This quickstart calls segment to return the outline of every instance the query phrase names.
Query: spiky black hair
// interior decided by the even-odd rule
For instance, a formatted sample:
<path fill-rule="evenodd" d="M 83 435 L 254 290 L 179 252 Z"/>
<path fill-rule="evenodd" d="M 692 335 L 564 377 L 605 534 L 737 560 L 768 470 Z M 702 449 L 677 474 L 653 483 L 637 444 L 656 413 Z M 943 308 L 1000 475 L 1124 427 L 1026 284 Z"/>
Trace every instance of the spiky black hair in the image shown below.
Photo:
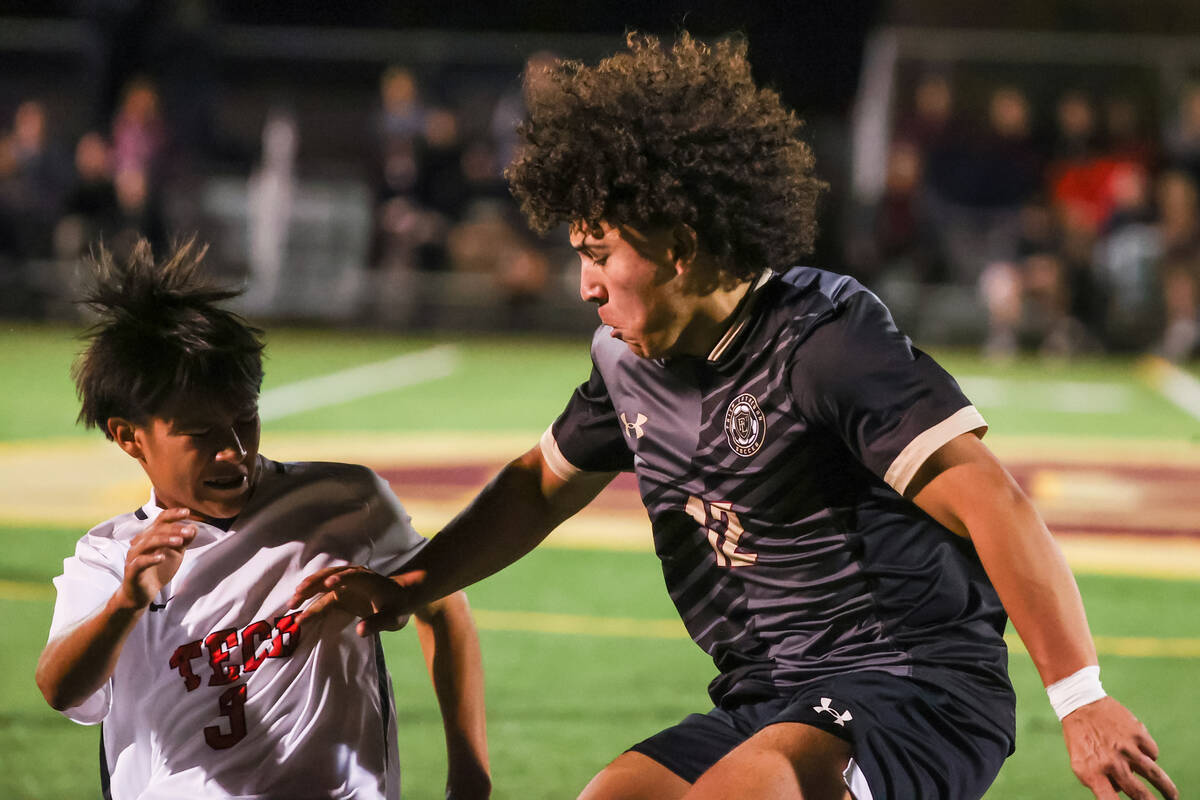
<path fill-rule="evenodd" d="M 203 276 L 201 266 L 206 250 L 192 239 L 176 247 L 164 261 L 155 261 L 149 242 L 138 241 L 127 260 L 119 262 L 103 246 L 86 261 L 91 284 L 80 301 L 100 317 L 83 335 L 88 343 L 71 370 L 81 404 L 79 422 L 106 431 L 108 418 L 121 417 L 140 423 L 162 410 L 169 401 L 206 398 L 241 406 L 256 400 L 262 381 L 263 332 L 219 304 L 237 296 L 240 291 L 217 286 Z"/>

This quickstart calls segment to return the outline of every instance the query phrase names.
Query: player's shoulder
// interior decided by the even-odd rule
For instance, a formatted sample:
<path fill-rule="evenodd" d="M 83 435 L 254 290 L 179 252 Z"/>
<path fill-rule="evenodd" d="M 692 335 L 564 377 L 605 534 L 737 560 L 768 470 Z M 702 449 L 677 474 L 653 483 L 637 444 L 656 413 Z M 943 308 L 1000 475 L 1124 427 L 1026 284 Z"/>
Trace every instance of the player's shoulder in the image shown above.
<path fill-rule="evenodd" d="M 263 479 L 260 488 L 265 508 L 280 504 L 293 505 L 299 503 L 311 509 L 326 507 L 360 506 L 364 509 L 396 505 L 397 501 L 388 481 L 374 470 L 362 464 L 327 461 L 268 462 L 265 466 Z"/>
<path fill-rule="evenodd" d="M 367 466 L 359 464 L 327 461 L 311 461 L 277 462 L 266 460 L 264 467 L 265 472 L 264 479 L 270 481 L 282 480 L 294 487 L 313 484 L 324 483 L 343 487 L 348 491 L 356 491 L 374 489 L 379 484 L 380 479 L 376 472 Z"/>
<path fill-rule="evenodd" d="M 144 530 L 150 522 L 150 516 L 142 507 L 110 518 L 90 528 L 76 543 L 75 556 L 93 562 L 97 557 L 108 564 L 122 564 L 132 539 Z"/>
<path fill-rule="evenodd" d="M 851 276 L 810 266 L 794 266 L 776 275 L 774 283 L 776 287 L 776 306 L 797 315 L 817 313 L 827 310 L 837 310 L 849 303 L 863 300 L 878 303 L 878 298 L 858 280 Z"/>
<path fill-rule="evenodd" d="M 150 523 L 150 517 L 142 507 L 115 516 L 90 528 L 84 536 L 84 539 L 98 542 L 107 540 L 116 542 L 127 541 L 131 539 L 144 529 Z"/>
<path fill-rule="evenodd" d="M 844 330 L 846 335 L 855 335 L 862 330 L 879 330 L 894 332 L 895 324 L 889 311 L 877 295 L 852 276 L 812 267 L 799 266 L 780 273 L 772 283 L 774 291 L 768 305 L 770 315 L 774 316 L 773 327 L 792 330 L 802 340 L 814 331 L 836 321 L 843 324 L 832 326 Z"/>

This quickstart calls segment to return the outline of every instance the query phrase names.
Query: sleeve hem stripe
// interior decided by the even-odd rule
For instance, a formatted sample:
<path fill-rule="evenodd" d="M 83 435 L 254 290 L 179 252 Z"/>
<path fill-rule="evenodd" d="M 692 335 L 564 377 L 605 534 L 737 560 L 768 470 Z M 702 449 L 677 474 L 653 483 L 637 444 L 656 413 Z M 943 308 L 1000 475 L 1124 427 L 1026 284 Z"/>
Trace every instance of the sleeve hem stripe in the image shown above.
<path fill-rule="evenodd" d="M 884 480 L 902 496 L 915 474 L 924 463 L 935 451 L 955 437 L 961 434 L 987 428 L 987 423 L 975 406 L 966 406 L 941 422 L 926 430 L 913 439 L 894 460 L 884 475 Z"/>
<path fill-rule="evenodd" d="M 540 439 L 540 447 L 546 464 L 554 474 L 564 481 L 569 481 L 583 471 L 571 464 L 561 452 L 552 433 L 552 427 L 548 427 Z"/>

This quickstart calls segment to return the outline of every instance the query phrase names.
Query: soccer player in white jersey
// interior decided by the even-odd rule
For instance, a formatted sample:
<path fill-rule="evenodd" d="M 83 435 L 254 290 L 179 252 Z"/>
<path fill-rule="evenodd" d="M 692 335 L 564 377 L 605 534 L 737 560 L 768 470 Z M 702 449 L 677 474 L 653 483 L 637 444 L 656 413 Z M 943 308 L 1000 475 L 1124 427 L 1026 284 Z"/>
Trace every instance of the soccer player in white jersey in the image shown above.
<path fill-rule="evenodd" d="M 983 796 L 1015 743 L 1015 705 L 1002 633 L 1009 617 L 1025 642 L 1057 712 L 1076 775 L 1099 798 L 1151 798 L 1147 781 L 1170 799 L 1179 794 L 1157 762 L 1158 748 L 1140 721 L 1101 688 L 1096 654 L 1076 584 L 1057 545 L 1024 494 L 982 442 L 987 425 L 951 377 L 898 330 L 880 300 L 851 278 L 793 263 L 811 247 L 819 188 L 795 115 L 752 79 L 744 43 L 729 40 L 710 49 L 684 35 L 673 47 L 632 34 L 629 49 L 591 68 L 570 61 L 553 68 L 531 98 L 523 149 L 506 173 L 528 219 L 541 231 L 566 221 L 581 259 L 580 296 L 597 306 L 601 324 L 592 341 L 593 371 L 536 447 L 507 466 L 413 561 L 405 578 L 394 581 L 361 567 L 331 568 L 305 579 L 295 599 L 333 589 L 307 611 L 314 618 L 351 600 L 380 609 L 358 625 L 361 632 L 394 626 L 399 613 L 494 573 L 531 550 L 559 523 L 579 510 L 619 471 L 635 472 L 669 593 L 694 641 L 712 656 L 718 675 L 708 687 L 713 707 L 634 745 L 595 776 L 582 798 L 803 798 L 807 800 L 966 800 Z"/>
<path fill-rule="evenodd" d="M 295 584 L 306 572 L 333 565 L 362 562 L 387 575 L 398 570 L 425 545 L 387 484 L 367 467 L 330 463 L 278 463 L 259 454 L 258 395 L 262 377 L 261 332 L 218 304 L 237 293 L 207 285 L 200 273 L 202 251 L 187 243 L 159 264 L 143 240 L 125 264 L 102 252 L 94 264 L 96 282 L 85 302 L 100 315 L 74 371 L 85 424 L 97 427 L 144 468 L 153 489 L 145 506 L 98 525 L 82 538 L 55 583 L 58 594 L 48 643 L 38 663 L 37 682 L 49 704 L 80 724 L 101 724 L 101 786 L 105 797 L 126 800 L 160 798 L 399 798 L 400 781 L 392 690 L 379 639 L 357 637 L 347 615 L 301 623 L 288 602 Z M 413 608 L 444 722 L 448 756 L 447 798 L 484 798 L 490 794 L 481 661 L 475 628 L 462 592 Z"/>

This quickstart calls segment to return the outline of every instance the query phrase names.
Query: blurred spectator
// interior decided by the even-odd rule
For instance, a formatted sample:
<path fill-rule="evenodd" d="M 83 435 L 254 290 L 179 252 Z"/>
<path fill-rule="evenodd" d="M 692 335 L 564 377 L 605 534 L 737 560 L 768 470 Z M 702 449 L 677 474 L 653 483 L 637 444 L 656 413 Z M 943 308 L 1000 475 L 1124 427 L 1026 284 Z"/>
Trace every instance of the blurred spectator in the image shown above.
<path fill-rule="evenodd" d="M 380 76 L 378 107 L 373 118 L 374 162 L 369 167 L 374 186 L 375 207 L 373 229 L 363 293 L 363 316 L 370 321 L 409 322 L 423 300 L 419 295 L 426 289 L 410 279 L 413 269 L 435 269 L 442 260 L 442 243 L 446 227 L 439 215 L 424 208 L 417 197 L 421 169 L 420 160 L 430 113 L 423 100 L 416 75 L 406 67 L 392 64 Z"/>
<path fill-rule="evenodd" d="M 1135 165 L 1145 171 L 1152 170 L 1158 165 L 1159 149 L 1147 126 L 1145 115 L 1135 100 L 1126 94 L 1113 94 L 1104 99 L 1104 152 L 1118 163 Z"/>
<path fill-rule="evenodd" d="M 1047 188 L 1063 225 L 1075 231 L 1098 232 L 1111 212 L 1111 195 L 1109 189 L 1111 162 L 1101 156 L 1095 108 L 1089 98 L 1081 92 L 1069 91 L 1059 97 L 1056 107 L 1056 127 L 1051 149 L 1051 159 L 1047 169 Z"/>
<path fill-rule="evenodd" d="M 914 90 L 912 108 L 901 115 L 889 148 L 883 194 L 872 207 L 859 209 L 854 223 L 857 229 L 847 243 L 847 257 L 856 276 L 868 283 L 886 274 L 925 283 L 944 279 L 945 269 L 931 207 L 930 194 L 936 194 L 942 166 L 939 159 L 945 156 L 944 141 L 951 137 L 953 96 L 948 79 L 939 72 L 922 75 Z M 936 162 L 932 170 L 928 165 L 930 158 Z"/>
<path fill-rule="evenodd" d="M 940 146 L 942 140 L 953 133 L 953 92 L 949 79 L 941 73 L 927 73 L 921 77 L 914 91 L 912 111 L 902 117 L 896 128 L 895 139 L 915 147 L 922 156 Z"/>
<path fill-rule="evenodd" d="M 416 77 L 409 69 L 399 66 L 391 66 L 384 71 L 380 83 L 380 107 L 374 122 L 377 151 L 377 195 L 381 202 L 396 196 L 410 196 L 414 191 L 417 179 L 417 155 L 418 143 L 424 136 L 427 112 L 420 99 Z"/>
<path fill-rule="evenodd" d="M 942 273 L 930 225 L 932 221 L 924 205 L 920 182 L 923 165 L 918 147 L 907 140 L 896 140 L 889 153 L 884 192 L 873 214 L 870 235 L 873 252 L 860 254 L 856 260 L 860 279 L 868 280 L 878 271 L 896 272 L 922 283 L 937 281 Z"/>
<path fill-rule="evenodd" d="M 1104 287 L 1108 302 L 1103 326 L 1106 345 L 1112 349 L 1145 348 L 1159 333 L 1161 310 L 1158 266 L 1162 253 L 1162 237 L 1154 215 L 1149 174 L 1141 165 L 1126 162 L 1113 173 L 1114 209 L 1096 246 L 1094 256 L 1097 279 Z"/>
<path fill-rule="evenodd" d="M 84 253 L 97 241 L 108 243 L 118 228 L 121 212 L 111 169 L 111 155 L 108 143 L 100 133 L 91 130 L 80 137 L 75 150 L 75 176 L 64 206 L 65 214 L 55 229 L 55 253 L 59 258 L 74 259 Z"/>
<path fill-rule="evenodd" d="M 57 257 L 71 260 L 92 248 L 98 242 L 102 242 L 118 258 L 126 256 L 137 241 L 143 237 L 150 242 L 156 253 L 166 250 L 168 236 L 159 200 L 144 171 L 128 168 L 114 173 L 112 149 L 99 133 L 93 131 L 84 134 L 76 144 L 74 181 L 67 195 L 63 217 L 58 221 L 54 233 L 54 249 Z"/>
<path fill-rule="evenodd" d="M 1165 311 L 1165 326 L 1159 350 L 1170 360 L 1183 360 L 1194 354 L 1200 335 L 1197 321 L 1200 275 L 1200 207 L 1196 182 L 1185 172 L 1176 170 L 1164 173 L 1158 181 L 1158 199 L 1163 255 L 1161 274 Z"/>
<path fill-rule="evenodd" d="M 1189 174 L 1194 182 L 1200 185 L 1200 83 L 1193 83 L 1183 92 L 1175 118 L 1166 130 L 1165 141 L 1167 155 L 1171 166 Z"/>
<path fill-rule="evenodd" d="M 501 172 L 513 160 L 518 143 L 517 128 L 525 120 L 527 113 L 527 97 L 537 92 L 538 86 L 547 79 L 549 68 L 559 61 L 559 56 L 549 51 L 537 51 L 526 59 L 521 80 L 501 93 L 494 107 L 490 126 L 491 138 L 494 143 L 497 164 Z"/>
<path fill-rule="evenodd" d="M 109 248 L 116 258 L 125 258 L 141 237 L 149 241 L 155 253 L 166 252 L 168 236 L 156 190 L 150 184 L 146 173 L 137 170 L 127 169 L 116 173 L 114 181 L 118 210 L 118 214 L 109 243 Z"/>
<path fill-rule="evenodd" d="M 1042 355 L 1057 357 L 1068 357 L 1096 347 L 1095 338 L 1074 310 L 1078 305 L 1074 269 L 1061 252 L 1053 250 L 1033 250 L 1014 263 L 996 262 L 991 264 L 981 277 L 981 289 L 988 315 L 989 332 L 984 354 L 997 361 L 1014 357 L 1023 341 L 1036 346 Z"/>
<path fill-rule="evenodd" d="M 460 123 L 455 113 L 450 108 L 431 108 L 427 115 L 424 135 L 418 142 L 417 164 L 418 168 L 415 195 L 418 202 L 426 208 L 437 212 L 451 222 L 460 219 L 465 212 L 469 196 L 469 192 L 462 166 L 464 146 L 460 136 Z"/>
<path fill-rule="evenodd" d="M 1030 134 L 1031 122 L 1027 98 L 1018 88 L 1006 86 L 995 90 L 990 97 L 986 126 L 969 135 L 943 138 L 929 156 L 926 173 L 929 192 L 929 213 L 933 215 L 950 271 L 949 279 L 965 286 L 973 286 L 988 263 L 1010 262 L 1015 258 L 1020 232 L 1020 209 L 1037 193 L 1041 179 L 1040 161 Z"/>
<path fill-rule="evenodd" d="M 8 220 L 4 226 L 9 232 L 9 246 L 18 258 L 45 258 L 51 255 L 53 228 L 62 210 L 62 203 L 70 177 L 69 162 L 50 132 L 46 109 L 39 100 L 27 100 L 18 106 L 14 114 L 12 129 L 0 139 L 0 216 Z"/>
<path fill-rule="evenodd" d="M 134 78 L 126 87 L 112 124 L 113 161 L 114 173 L 118 174 L 131 171 L 140 173 L 149 181 L 154 182 L 159 175 L 160 159 L 166 144 L 166 129 L 161 115 L 159 94 L 155 86 L 148 78 Z"/>
<path fill-rule="evenodd" d="M 283 286 L 288 234 L 296 192 L 295 168 L 299 142 L 299 132 L 295 117 L 289 110 L 272 109 L 268 114 L 262 133 L 261 161 L 251 174 L 247 187 L 249 250 L 249 283 L 244 299 L 247 309 L 268 310 L 275 303 Z"/>

